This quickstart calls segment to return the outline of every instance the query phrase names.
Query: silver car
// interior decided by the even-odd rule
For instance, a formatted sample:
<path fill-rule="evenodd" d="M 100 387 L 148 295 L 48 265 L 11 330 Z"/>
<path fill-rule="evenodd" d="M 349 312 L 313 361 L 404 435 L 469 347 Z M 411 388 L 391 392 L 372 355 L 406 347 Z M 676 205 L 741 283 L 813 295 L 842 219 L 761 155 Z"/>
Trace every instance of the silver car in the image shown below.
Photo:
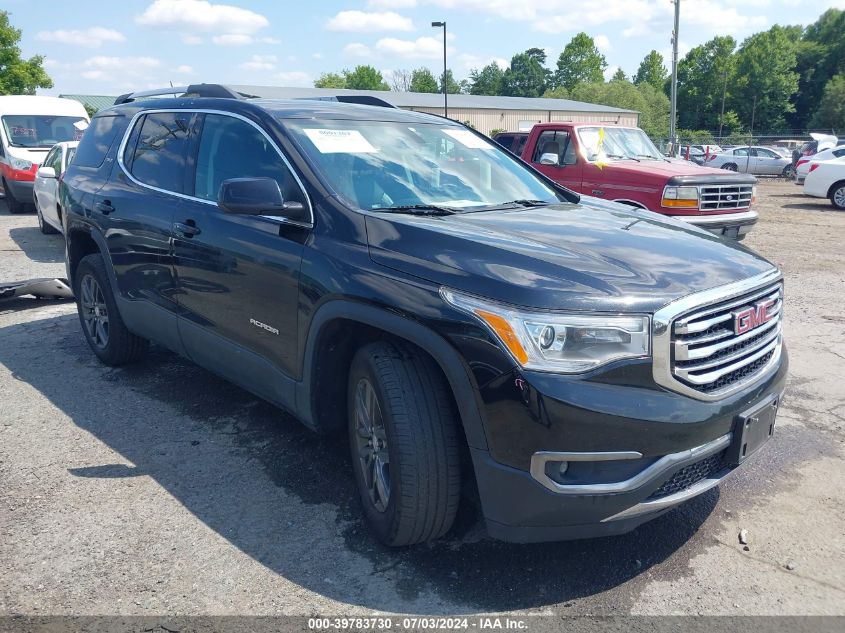
<path fill-rule="evenodd" d="M 783 156 L 768 148 L 757 146 L 740 146 L 712 155 L 705 166 L 758 175 L 774 175 L 789 178 L 793 176 L 794 170 L 791 159 Z"/>

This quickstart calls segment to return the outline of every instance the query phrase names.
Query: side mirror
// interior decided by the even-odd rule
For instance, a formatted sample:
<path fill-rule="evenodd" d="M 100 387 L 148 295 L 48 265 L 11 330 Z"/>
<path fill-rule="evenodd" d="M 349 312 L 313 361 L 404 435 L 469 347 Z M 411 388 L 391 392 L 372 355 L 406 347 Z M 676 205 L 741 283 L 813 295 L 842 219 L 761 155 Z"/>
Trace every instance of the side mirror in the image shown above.
<path fill-rule="evenodd" d="M 56 175 L 55 171 L 53 167 L 45 166 L 41 166 L 37 171 L 37 177 L 55 179 Z"/>
<path fill-rule="evenodd" d="M 218 206 L 225 212 L 234 214 L 280 216 L 299 221 L 307 220 L 304 204 L 292 201 L 285 202 L 278 184 L 276 180 L 271 178 L 236 178 L 222 181 L 218 196 Z"/>
<path fill-rule="evenodd" d="M 548 166 L 559 166 L 559 159 L 557 154 L 553 153 L 543 153 L 540 158 L 540 164 Z"/>

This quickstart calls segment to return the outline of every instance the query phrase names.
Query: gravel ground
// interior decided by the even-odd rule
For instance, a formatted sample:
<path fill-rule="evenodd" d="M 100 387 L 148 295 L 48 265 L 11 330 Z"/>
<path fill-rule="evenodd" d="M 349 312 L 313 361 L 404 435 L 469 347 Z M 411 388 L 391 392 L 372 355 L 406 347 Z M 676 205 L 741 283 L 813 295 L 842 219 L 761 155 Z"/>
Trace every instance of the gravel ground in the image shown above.
<path fill-rule="evenodd" d="M 497 611 L 556 614 L 845 614 L 845 429 L 845 215 L 826 202 L 807 199 L 792 183 L 772 181 L 760 184 L 760 222 L 746 242 L 784 268 L 787 283 L 786 334 L 791 360 L 791 380 L 773 442 L 729 482 L 623 537 L 527 546 L 504 544 L 488 539 L 474 514 L 464 510 L 451 534 L 435 544 L 398 551 L 384 549 L 370 538 L 356 503 L 345 448 L 337 441 L 317 438 L 283 413 L 158 347 L 140 365 L 115 370 L 100 365 L 85 345 L 72 303 L 25 300 L 0 303 L 0 614 L 361 614 L 375 611 L 449 614 Z M 40 235 L 34 215 L 13 216 L 0 208 L 0 280 L 64 275 L 62 237 Z M 748 552 L 737 540 L 742 529 L 748 530 Z"/>

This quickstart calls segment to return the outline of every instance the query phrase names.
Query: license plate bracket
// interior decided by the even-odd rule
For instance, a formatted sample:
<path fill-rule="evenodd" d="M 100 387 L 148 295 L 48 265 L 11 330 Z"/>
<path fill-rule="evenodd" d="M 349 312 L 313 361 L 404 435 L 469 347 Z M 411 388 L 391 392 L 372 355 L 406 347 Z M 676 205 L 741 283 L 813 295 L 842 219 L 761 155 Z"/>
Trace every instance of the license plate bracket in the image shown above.
<path fill-rule="evenodd" d="M 736 465 L 741 463 L 758 450 L 773 436 L 775 421 L 780 398 L 775 397 L 738 416 L 735 423 L 732 443 L 728 450 L 728 458 L 729 462 Z"/>

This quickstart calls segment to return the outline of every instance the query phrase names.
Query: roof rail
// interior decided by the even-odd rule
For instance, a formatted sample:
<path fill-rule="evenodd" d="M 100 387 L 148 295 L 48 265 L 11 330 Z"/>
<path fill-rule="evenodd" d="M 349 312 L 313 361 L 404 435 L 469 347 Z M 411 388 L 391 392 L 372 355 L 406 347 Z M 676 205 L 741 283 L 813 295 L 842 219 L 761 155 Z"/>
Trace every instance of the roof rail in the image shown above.
<path fill-rule="evenodd" d="M 184 86 L 172 86 L 164 88 L 128 93 L 115 98 L 114 105 L 128 103 L 140 98 L 167 95 L 173 95 L 177 97 L 225 98 L 237 99 L 248 98 L 254 98 L 254 95 L 250 95 L 242 93 L 236 92 L 225 86 L 220 84 L 209 84 L 204 83 Z"/>
<path fill-rule="evenodd" d="M 300 97 L 296 100 L 312 100 L 331 101 L 356 104 L 392 108 L 397 107 L 384 100 L 374 96 L 368 95 L 337 95 L 335 96 L 326 96 Z"/>

